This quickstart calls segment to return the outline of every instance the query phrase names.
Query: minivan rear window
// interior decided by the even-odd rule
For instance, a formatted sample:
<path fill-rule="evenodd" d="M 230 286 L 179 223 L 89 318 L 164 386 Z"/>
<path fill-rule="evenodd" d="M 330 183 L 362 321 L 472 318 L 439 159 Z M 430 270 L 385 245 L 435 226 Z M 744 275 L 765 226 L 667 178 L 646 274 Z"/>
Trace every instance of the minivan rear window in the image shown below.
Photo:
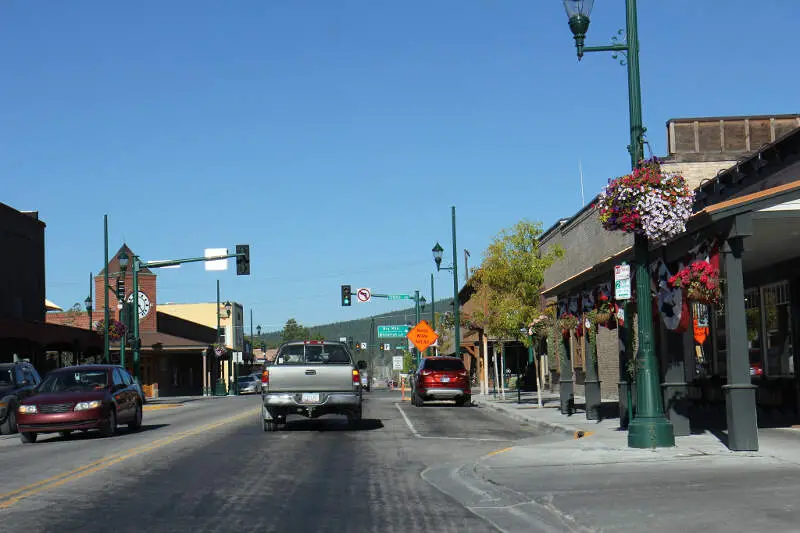
<path fill-rule="evenodd" d="M 453 371 L 464 370 L 465 366 L 461 360 L 451 359 L 427 359 L 424 363 L 424 368 L 428 370 L 439 371 Z"/>
<path fill-rule="evenodd" d="M 277 355 L 275 361 L 275 365 L 295 365 L 318 364 L 351 364 L 350 358 L 347 352 L 342 346 L 317 344 L 294 344 L 284 346 Z"/>

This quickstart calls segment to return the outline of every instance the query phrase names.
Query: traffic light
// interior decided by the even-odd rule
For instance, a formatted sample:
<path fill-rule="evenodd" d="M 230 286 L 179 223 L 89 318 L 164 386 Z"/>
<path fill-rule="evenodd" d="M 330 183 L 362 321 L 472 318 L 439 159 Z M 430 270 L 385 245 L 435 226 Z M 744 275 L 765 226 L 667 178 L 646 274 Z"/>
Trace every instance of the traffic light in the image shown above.
<path fill-rule="evenodd" d="M 123 302 L 125 295 L 125 281 L 124 277 L 116 278 L 116 295 L 119 302 Z"/>
<path fill-rule="evenodd" d="M 249 245 L 236 245 L 236 263 L 237 275 L 250 275 L 250 256 Z"/>
<path fill-rule="evenodd" d="M 341 306 L 351 306 L 351 285 L 341 285 Z"/>

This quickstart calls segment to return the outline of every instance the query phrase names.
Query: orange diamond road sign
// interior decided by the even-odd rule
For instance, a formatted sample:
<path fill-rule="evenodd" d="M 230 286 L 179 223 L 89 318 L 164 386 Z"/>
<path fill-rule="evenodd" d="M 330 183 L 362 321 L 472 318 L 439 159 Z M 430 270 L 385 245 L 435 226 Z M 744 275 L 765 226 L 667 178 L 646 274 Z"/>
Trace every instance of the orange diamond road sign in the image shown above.
<path fill-rule="evenodd" d="M 409 331 L 406 336 L 417 348 L 418 350 L 423 351 L 435 343 L 438 338 L 438 335 L 425 320 L 421 320 L 418 324 Z"/>

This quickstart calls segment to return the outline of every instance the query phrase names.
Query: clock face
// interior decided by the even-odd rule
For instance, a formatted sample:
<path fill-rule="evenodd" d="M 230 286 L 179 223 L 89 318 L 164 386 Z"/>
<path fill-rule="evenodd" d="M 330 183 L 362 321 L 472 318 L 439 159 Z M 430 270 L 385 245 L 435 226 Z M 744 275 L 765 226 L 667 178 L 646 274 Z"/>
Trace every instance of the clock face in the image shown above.
<path fill-rule="evenodd" d="M 149 313 L 151 307 L 151 303 L 148 296 L 139 290 L 138 295 L 138 313 L 139 319 L 145 318 Z M 127 298 L 127 302 L 133 302 L 133 294 L 132 292 Z"/>

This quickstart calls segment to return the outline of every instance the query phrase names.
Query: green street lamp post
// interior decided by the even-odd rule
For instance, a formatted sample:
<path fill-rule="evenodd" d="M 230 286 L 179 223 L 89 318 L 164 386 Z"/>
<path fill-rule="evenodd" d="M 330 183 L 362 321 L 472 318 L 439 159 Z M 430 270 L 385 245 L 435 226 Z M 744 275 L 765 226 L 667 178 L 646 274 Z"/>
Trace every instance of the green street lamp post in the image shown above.
<path fill-rule="evenodd" d="M 108 304 L 109 296 L 109 275 L 108 268 L 109 264 L 108 239 L 108 216 L 107 213 L 104 217 L 104 295 L 104 363 L 110 363 L 109 336 L 109 308 Z"/>
<path fill-rule="evenodd" d="M 139 290 L 138 281 L 139 272 L 141 268 L 141 261 L 138 256 L 134 255 L 130 258 L 132 273 L 132 299 L 133 303 L 132 308 L 132 326 L 133 332 L 132 336 L 133 366 L 134 377 L 137 383 L 141 383 L 141 373 L 140 362 L 141 342 L 139 330 L 139 307 L 138 294 Z M 122 266 L 123 256 L 126 266 L 128 263 L 128 255 L 123 251 L 119 256 L 120 261 Z"/>
<path fill-rule="evenodd" d="M 420 296 L 420 291 L 415 289 L 415 293 L 413 299 L 415 302 L 415 324 L 419 324 L 421 320 L 421 305 L 423 309 L 426 302 L 425 296 Z M 414 349 L 416 353 L 417 368 L 419 368 L 421 363 L 422 353 L 420 350 L 415 347 Z"/>
<path fill-rule="evenodd" d="M 450 270 L 453 274 L 453 289 L 454 293 L 453 297 L 454 317 L 454 351 L 456 357 L 460 357 L 460 315 L 458 291 L 457 255 L 456 236 L 456 213 L 455 206 L 451 206 L 452 232 L 453 262 L 451 267 L 441 267 L 442 255 L 444 250 L 438 242 L 435 245 L 432 250 L 435 263 L 437 267 L 437 271 L 444 270 Z"/>
<path fill-rule="evenodd" d="M 434 283 L 434 276 L 431 272 L 431 326 L 433 330 L 436 330 L 436 323 L 435 306 Z M 430 350 L 431 355 L 435 355 L 435 348 L 431 347 Z"/>
<path fill-rule="evenodd" d="M 129 258 L 124 250 L 118 255 L 118 259 L 122 278 L 124 281 L 129 262 Z M 120 340 L 120 365 L 125 368 L 127 330 Z M 120 320 L 127 326 L 130 321 L 130 319 L 122 321 L 124 315 L 129 315 L 130 313 L 131 305 L 127 304 L 123 295 L 121 299 L 121 305 Z M 135 311 L 138 311 L 138 300 L 135 305 L 136 307 Z"/>
<path fill-rule="evenodd" d="M 636 364 L 637 400 L 637 413 L 628 426 L 628 446 L 635 448 L 649 448 L 675 446 L 673 426 L 664 415 L 657 361 L 655 355 L 652 326 L 652 310 L 650 304 L 650 283 L 648 269 L 649 244 L 646 236 L 635 233 L 634 238 L 634 247 L 639 347 Z M 637 7 L 636 0 L 626 0 L 626 42 L 606 46 L 588 47 L 584 44 L 594 0 L 562 0 L 569 19 L 569 25 L 574 37 L 579 61 L 586 52 L 613 52 L 626 54 L 628 81 L 630 128 L 630 144 L 628 148 L 631 158 L 631 166 L 634 170 L 643 158 L 643 138 L 645 130 L 642 123 L 642 108 L 640 82 Z"/>

